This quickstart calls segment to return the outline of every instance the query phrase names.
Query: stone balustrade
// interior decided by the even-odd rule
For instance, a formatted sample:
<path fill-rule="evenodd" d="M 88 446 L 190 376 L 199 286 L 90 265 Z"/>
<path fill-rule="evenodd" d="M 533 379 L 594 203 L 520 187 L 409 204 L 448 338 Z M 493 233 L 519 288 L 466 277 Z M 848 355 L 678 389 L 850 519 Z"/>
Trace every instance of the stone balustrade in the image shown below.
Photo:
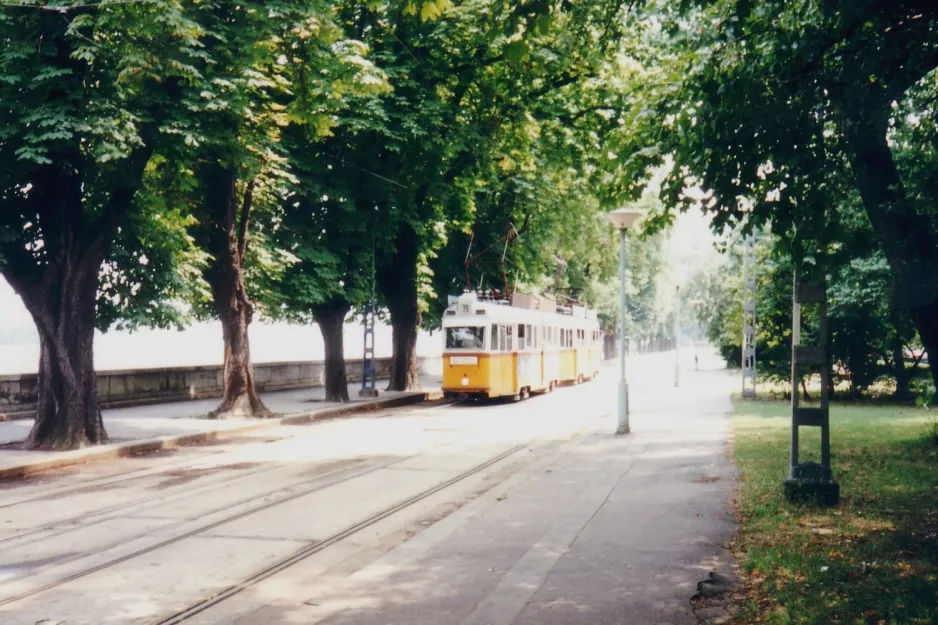
<path fill-rule="evenodd" d="M 96 373 L 101 407 L 114 407 L 217 397 L 221 396 L 223 389 L 223 365 L 218 365 L 101 371 Z M 260 392 L 320 386 L 324 385 L 324 363 L 320 361 L 256 363 L 254 367 L 255 384 Z M 37 384 L 37 374 L 17 374 L 13 375 L 0 375 L 0 419 L 28 416 L 34 407 Z M 346 361 L 346 376 L 350 382 L 361 381 L 361 359 Z M 437 373 L 441 365 L 440 358 L 419 358 L 421 373 Z M 390 370 L 390 358 L 376 359 L 376 375 L 378 379 L 388 379 Z"/>

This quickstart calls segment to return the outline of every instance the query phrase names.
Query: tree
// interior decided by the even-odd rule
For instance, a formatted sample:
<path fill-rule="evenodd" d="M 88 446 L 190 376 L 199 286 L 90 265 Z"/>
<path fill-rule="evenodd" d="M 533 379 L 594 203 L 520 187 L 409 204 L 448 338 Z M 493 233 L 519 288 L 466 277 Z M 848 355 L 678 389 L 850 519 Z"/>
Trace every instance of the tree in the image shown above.
<path fill-rule="evenodd" d="M 309 60 L 314 68 L 321 69 L 322 54 L 315 54 L 334 39 L 320 6 L 315 1 L 289 2 L 262 0 L 235 5 L 218 0 L 192 6 L 191 13 L 205 31 L 205 49 L 214 61 L 201 69 L 205 84 L 191 110 L 190 128 L 197 136 L 188 151 L 176 156 L 177 174 L 189 181 L 181 186 L 181 197 L 198 221 L 191 230 L 200 246 L 211 255 L 211 261 L 204 267 L 203 276 L 211 292 L 211 312 L 221 321 L 224 343 L 224 393 L 219 406 L 211 413 L 213 417 L 244 416 L 265 417 L 270 415 L 256 391 L 250 352 L 249 329 L 258 308 L 267 305 L 276 294 L 251 284 L 251 275 L 281 269 L 295 259 L 274 245 L 276 227 L 283 221 L 283 196 L 294 181 L 281 132 L 293 116 L 310 117 L 293 105 L 295 80 L 312 69 L 296 67 Z M 329 88 L 316 101 L 302 104 L 314 106 L 333 94 Z"/>
<path fill-rule="evenodd" d="M 354 32 L 368 44 L 378 65 L 386 73 L 394 90 L 381 99 L 383 123 L 355 136 L 336 157 L 370 174 L 372 188 L 381 187 L 385 196 L 375 203 L 388 239 L 378 242 L 378 288 L 391 315 L 394 345 L 390 389 L 414 388 L 418 383 L 415 355 L 417 329 L 435 297 L 431 262 L 453 232 L 466 232 L 476 206 L 477 192 L 496 152 L 492 146 L 527 122 L 536 103 L 551 101 L 550 94 L 563 89 L 574 94 L 605 62 L 604 55 L 615 41 L 624 2 L 596 2 L 553 6 L 538 2 L 514 3 L 492 0 L 456 5 L 435 1 L 435 9 L 418 16 L 405 5 L 402 10 L 386 5 L 364 8 L 356 5 L 343 12 L 343 23 L 350 37 Z"/>
<path fill-rule="evenodd" d="M 288 266 L 277 289 L 278 305 L 272 307 L 272 315 L 296 321 L 315 321 L 321 329 L 325 350 L 324 376 L 327 401 L 349 401 L 345 363 L 343 326 L 350 311 L 368 302 L 373 286 L 373 259 L 374 239 L 371 234 L 378 226 L 373 217 L 374 212 L 354 204 L 362 201 L 361 193 L 354 192 L 364 173 L 330 161 L 327 157 L 330 142 L 312 143 L 299 135 L 291 148 L 297 181 L 294 192 L 287 196 L 283 222 L 276 235 L 278 244 L 295 256 L 297 260 Z"/>
<path fill-rule="evenodd" d="M 665 186 L 672 205 L 685 207 L 699 201 L 684 194 L 686 186 L 698 184 L 707 192 L 704 203 L 715 215 L 715 226 L 746 221 L 750 229 L 770 222 L 773 232 L 796 240 L 822 227 L 824 208 L 831 205 L 830 181 L 847 180 L 856 191 L 891 271 L 891 302 L 909 314 L 927 350 L 938 354 L 938 233 L 934 208 L 934 186 L 912 181 L 912 168 L 901 170 L 909 146 L 918 158 L 923 144 L 911 144 L 923 132 L 906 129 L 932 114 L 933 102 L 922 94 L 933 89 L 938 61 L 938 5 L 917 0 L 837 2 L 817 0 L 718 0 L 684 3 L 680 6 L 657 2 L 646 4 L 652 14 L 642 60 L 650 74 L 638 114 L 619 136 L 619 148 L 625 155 L 622 173 L 661 163 L 667 154 L 674 162 Z M 618 192 L 635 193 L 626 175 Z"/>
<path fill-rule="evenodd" d="M 41 338 L 36 422 L 25 443 L 28 448 L 63 449 L 107 442 L 98 402 L 93 361 L 94 325 L 106 327 L 122 315 L 132 324 L 151 320 L 156 323 L 172 322 L 178 314 L 166 302 L 183 278 L 174 277 L 174 263 L 189 245 L 184 233 L 186 217 L 178 211 L 150 212 L 152 205 L 137 196 L 150 173 L 152 154 L 185 107 L 184 85 L 200 78 L 188 60 L 201 54 L 200 30 L 185 17 L 179 2 L 168 1 L 155 4 L 90 5 L 74 8 L 29 2 L 0 9 L 0 147 L 0 270 L 28 308 Z"/>

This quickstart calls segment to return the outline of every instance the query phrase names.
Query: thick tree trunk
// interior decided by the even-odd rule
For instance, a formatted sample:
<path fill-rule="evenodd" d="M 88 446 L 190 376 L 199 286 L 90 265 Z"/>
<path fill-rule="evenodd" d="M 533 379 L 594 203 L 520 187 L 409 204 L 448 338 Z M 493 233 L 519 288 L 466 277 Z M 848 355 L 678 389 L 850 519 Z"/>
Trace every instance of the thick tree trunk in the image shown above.
<path fill-rule="evenodd" d="M 40 338 L 40 353 L 36 419 L 25 443 L 27 449 L 74 449 L 90 445 L 106 443 L 108 439 L 99 407 L 93 356 L 95 305 L 97 294 L 97 272 L 100 264 L 89 258 L 72 273 L 67 273 L 60 283 L 48 288 L 42 297 L 35 301 L 27 295 L 24 299 L 34 318 Z"/>
<path fill-rule="evenodd" d="M 346 374 L 344 348 L 344 326 L 345 318 L 351 308 L 350 302 L 338 301 L 329 304 L 313 307 L 313 318 L 319 326 L 324 341 L 325 357 L 324 370 L 326 397 L 326 402 L 346 402 L 350 400 L 348 392 L 348 382 Z"/>
<path fill-rule="evenodd" d="M 931 361 L 938 357 L 938 237 L 928 216 L 917 213 L 913 205 L 908 199 L 887 141 L 888 120 L 891 109 L 888 102 L 883 101 L 877 106 L 858 107 L 846 106 L 847 115 L 843 123 L 856 183 L 871 223 L 881 243 L 893 274 L 893 300 L 896 305 L 908 311 Z M 938 388 L 938 367 L 933 366 L 930 371 Z"/>
<path fill-rule="evenodd" d="M 264 405 L 256 391 L 249 345 L 249 327 L 252 315 L 250 302 L 242 302 L 238 308 L 219 313 L 223 331 L 224 347 L 224 391 L 221 403 L 209 416 L 213 418 L 246 417 L 268 417 L 272 415 Z"/>
<path fill-rule="evenodd" d="M 213 418 L 244 417 L 270 417 L 271 413 L 264 405 L 256 390 L 250 353 L 249 328 L 255 310 L 246 290 L 243 265 L 246 249 L 253 188 L 251 184 L 247 186 L 242 201 L 238 202 L 237 179 L 234 171 L 229 170 L 216 173 L 211 180 L 209 202 L 218 202 L 208 248 L 214 258 L 205 274 L 212 291 L 215 311 L 222 325 L 224 344 L 224 388 L 222 402 L 209 416 Z"/>
<path fill-rule="evenodd" d="M 390 380 L 386 390 L 397 391 L 420 390 L 419 370 L 416 355 L 416 346 L 420 314 L 406 314 L 399 312 L 396 317 L 393 312 L 391 317 L 393 351 L 391 365 Z"/>
<path fill-rule="evenodd" d="M 390 372 L 390 379 L 386 390 L 393 391 L 420 390 L 419 370 L 417 364 L 416 351 L 417 335 L 421 320 L 418 304 L 417 277 L 417 267 L 419 247 L 418 234 L 411 228 L 406 226 L 401 228 L 395 241 L 395 252 L 390 266 L 379 273 L 379 284 L 388 306 L 391 318 L 393 351 Z"/>

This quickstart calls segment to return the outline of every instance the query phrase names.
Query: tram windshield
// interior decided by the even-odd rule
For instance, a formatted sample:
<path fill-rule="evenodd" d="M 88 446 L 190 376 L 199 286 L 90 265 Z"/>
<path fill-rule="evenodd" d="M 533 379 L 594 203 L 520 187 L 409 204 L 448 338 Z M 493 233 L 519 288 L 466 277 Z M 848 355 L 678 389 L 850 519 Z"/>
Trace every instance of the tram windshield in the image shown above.
<path fill-rule="evenodd" d="M 484 349 L 484 343 L 485 327 L 450 327 L 446 328 L 446 349 Z"/>

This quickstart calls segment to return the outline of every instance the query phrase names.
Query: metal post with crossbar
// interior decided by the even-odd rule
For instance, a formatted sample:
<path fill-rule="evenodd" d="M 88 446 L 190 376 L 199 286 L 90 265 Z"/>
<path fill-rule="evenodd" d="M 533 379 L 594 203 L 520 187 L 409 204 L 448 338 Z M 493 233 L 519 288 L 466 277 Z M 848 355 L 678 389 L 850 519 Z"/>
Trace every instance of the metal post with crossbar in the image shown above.
<path fill-rule="evenodd" d="M 741 358 L 742 362 L 742 397 L 755 399 L 756 395 L 756 377 L 757 373 L 755 335 L 756 313 L 756 282 L 753 268 L 755 239 L 755 235 L 751 234 L 745 239 L 743 254 L 743 333 Z"/>
<path fill-rule="evenodd" d="M 839 484 L 832 478 L 830 446 L 829 399 L 830 365 L 828 347 L 827 293 L 825 284 L 801 284 L 799 272 L 796 268 L 794 276 L 792 321 L 791 402 L 792 407 L 790 471 L 784 482 L 785 494 L 789 501 L 815 500 L 828 505 L 836 505 L 839 501 Z M 799 456 L 799 427 L 819 427 L 821 432 L 821 462 L 801 462 Z M 801 345 L 801 323 L 802 305 L 818 305 L 818 343 L 814 345 Z M 809 407 L 800 405 L 799 388 L 805 375 L 810 375 L 810 369 L 818 370 L 820 375 L 820 405 Z"/>
<path fill-rule="evenodd" d="M 359 393 L 359 397 L 376 397 L 380 394 L 376 387 L 375 337 L 374 331 L 377 310 L 376 291 L 375 251 L 373 240 L 372 261 L 372 288 L 370 298 L 365 307 L 363 318 L 364 335 L 362 367 L 362 385 Z"/>

